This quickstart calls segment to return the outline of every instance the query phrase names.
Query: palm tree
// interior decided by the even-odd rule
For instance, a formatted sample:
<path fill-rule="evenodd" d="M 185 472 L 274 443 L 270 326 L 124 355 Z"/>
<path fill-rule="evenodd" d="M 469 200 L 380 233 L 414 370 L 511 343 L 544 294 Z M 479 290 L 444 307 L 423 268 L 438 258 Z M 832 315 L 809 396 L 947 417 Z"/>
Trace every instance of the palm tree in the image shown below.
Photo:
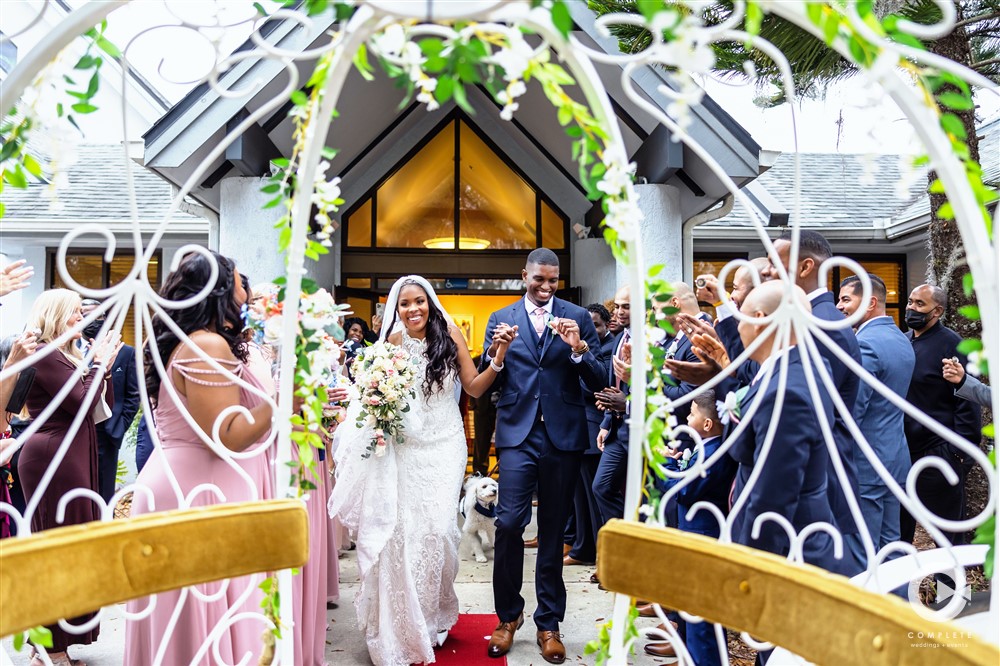
<path fill-rule="evenodd" d="M 929 51 L 963 64 L 995 82 L 1000 83 L 1000 0 L 953 0 L 957 11 L 957 23 L 950 34 L 924 44 Z M 762 19 L 759 34 L 779 48 L 788 60 L 799 96 L 821 97 L 827 85 L 858 73 L 856 67 L 809 33 L 781 18 L 768 14 Z M 932 217 L 928 235 L 928 282 L 942 286 L 948 293 L 950 305 L 944 322 L 964 337 L 980 337 L 980 322 L 968 320 L 957 314 L 959 306 L 975 302 L 964 294 L 961 280 L 967 271 L 960 234 L 954 221 L 939 219 L 934 212 L 947 200 L 943 194 L 930 194 Z M 750 60 L 756 67 L 761 87 L 779 80 L 778 71 L 773 62 L 761 53 L 738 43 L 716 44 L 716 69 L 724 77 L 745 77 L 744 62 Z M 915 23 L 930 24 L 941 19 L 940 9 L 930 0 L 875 0 L 875 12 L 882 17 L 894 13 Z M 637 26 L 616 26 L 613 31 L 623 52 L 633 53 L 644 49 L 650 43 L 650 33 Z M 641 13 L 635 0 L 588 0 L 589 6 L 599 15 L 610 13 Z M 970 154 L 974 160 L 980 161 L 974 108 L 965 111 L 941 110 L 958 114 L 965 126 Z M 705 13 L 709 24 L 719 23 L 731 15 L 733 8 L 731 0 L 719 0 Z M 784 97 L 780 94 L 761 101 L 766 106 L 785 103 Z M 932 182 L 936 177 L 932 172 L 929 177 Z"/>

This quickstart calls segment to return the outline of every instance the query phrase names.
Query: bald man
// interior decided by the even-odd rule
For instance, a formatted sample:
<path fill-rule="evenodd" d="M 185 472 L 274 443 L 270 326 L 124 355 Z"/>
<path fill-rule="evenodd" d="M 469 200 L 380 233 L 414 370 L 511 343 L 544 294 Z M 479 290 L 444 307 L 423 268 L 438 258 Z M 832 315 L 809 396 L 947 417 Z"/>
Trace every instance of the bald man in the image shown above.
<path fill-rule="evenodd" d="M 942 377 L 941 367 L 944 359 L 957 358 L 964 367 L 967 359 L 956 349 L 962 338 L 955 332 L 939 323 L 947 307 L 947 296 L 944 290 L 934 285 L 922 284 L 912 290 L 908 298 L 905 319 L 915 359 L 907 401 L 947 428 L 969 441 L 978 444 L 980 437 L 980 411 L 978 407 L 954 395 L 953 386 Z M 935 469 L 926 470 L 917 478 L 916 494 L 932 513 L 956 522 L 964 517 L 964 479 L 971 463 L 964 453 L 912 417 L 907 415 L 904 420 L 904 427 L 911 460 L 915 464 L 921 457 L 936 456 L 943 459 L 952 467 L 961 480 L 957 485 L 952 485 Z M 915 532 L 915 519 L 904 509 L 901 513 L 901 532 L 903 540 L 912 542 Z M 951 542 L 956 545 L 964 541 L 964 533 L 944 532 Z"/>
<path fill-rule="evenodd" d="M 752 320 L 740 322 L 738 329 L 743 343 L 746 347 L 762 336 L 766 338 L 751 356 L 761 366 L 742 402 L 742 414 L 749 414 L 756 402 L 756 410 L 729 452 L 739 465 L 734 492 L 733 541 L 783 556 L 788 555 L 790 544 L 784 529 L 772 521 L 763 522 L 758 539 L 752 536 L 754 523 L 761 514 L 772 511 L 786 518 L 798 533 L 811 524 L 819 522 L 835 524 L 828 491 L 828 469 L 830 458 L 820 428 L 818 413 L 824 413 L 827 423 L 833 425 L 834 409 L 830 395 L 820 387 L 817 403 L 808 389 L 805 367 L 793 332 L 789 348 L 772 352 L 775 333 L 765 333 L 767 326 L 751 321 L 774 313 L 782 303 L 787 284 L 775 280 L 755 288 L 745 299 L 740 311 Z M 844 562 L 835 559 L 832 537 L 820 531 L 806 539 L 803 555 L 806 562 L 839 573 L 844 573 Z M 794 286 L 798 306 L 812 311 L 802 289 Z M 787 364 L 786 384 L 779 388 L 779 375 L 782 364 Z M 766 451 L 767 437 L 773 421 L 777 421 L 770 449 Z M 751 475 L 760 466 L 760 474 L 752 486 L 747 485 Z M 819 387 L 814 358 L 812 372 Z M 820 357 L 819 362 L 829 369 L 828 361 Z M 771 377 L 764 378 L 773 365 Z"/>

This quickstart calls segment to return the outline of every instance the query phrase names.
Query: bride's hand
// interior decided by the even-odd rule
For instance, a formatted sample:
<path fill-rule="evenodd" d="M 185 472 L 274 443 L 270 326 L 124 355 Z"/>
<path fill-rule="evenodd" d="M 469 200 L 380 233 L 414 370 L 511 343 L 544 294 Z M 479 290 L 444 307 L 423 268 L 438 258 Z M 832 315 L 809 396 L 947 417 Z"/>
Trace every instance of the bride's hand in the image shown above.
<path fill-rule="evenodd" d="M 494 360 L 499 364 L 502 364 L 504 358 L 507 350 L 512 341 L 516 338 L 518 329 L 517 325 L 509 326 L 506 324 L 500 324 L 494 334 L 494 340 L 497 345 L 497 352 L 494 356 Z"/>

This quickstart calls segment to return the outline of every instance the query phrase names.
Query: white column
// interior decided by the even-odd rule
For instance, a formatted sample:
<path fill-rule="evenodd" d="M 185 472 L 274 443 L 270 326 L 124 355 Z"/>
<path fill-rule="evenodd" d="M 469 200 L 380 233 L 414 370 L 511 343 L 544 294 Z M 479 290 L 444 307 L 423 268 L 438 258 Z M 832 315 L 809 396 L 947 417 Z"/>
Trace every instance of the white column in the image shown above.
<path fill-rule="evenodd" d="M 272 196 L 260 193 L 261 179 L 253 177 L 234 177 L 225 179 L 220 184 L 221 200 L 219 230 L 219 253 L 235 260 L 238 270 L 248 275 L 253 283 L 269 282 L 285 274 L 284 255 L 277 252 L 279 230 L 273 227 L 281 213 L 281 208 L 261 209 Z M 306 261 L 307 275 L 322 287 L 331 289 L 336 273 L 336 253 L 340 250 L 336 246 L 331 248 L 330 254 L 322 256 L 318 262 Z"/>
<path fill-rule="evenodd" d="M 645 269 L 658 264 L 664 264 L 663 276 L 670 280 L 681 280 L 683 276 L 682 253 L 682 221 L 680 209 L 680 194 L 677 188 L 669 185 L 653 184 L 649 185 L 637 185 L 636 190 L 639 196 L 639 206 L 645 216 L 640 225 L 639 241 L 642 246 Z M 617 266 L 617 284 L 626 284 L 627 278 L 623 266 Z"/>
<path fill-rule="evenodd" d="M 602 238 L 589 238 L 575 241 L 572 246 L 572 265 L 573 285 L 581 288 L 581 305 L 597 302 L 601 303 L 613 297 L 617 288 L 616 279 L 616 263 L 610 248 Z"/>

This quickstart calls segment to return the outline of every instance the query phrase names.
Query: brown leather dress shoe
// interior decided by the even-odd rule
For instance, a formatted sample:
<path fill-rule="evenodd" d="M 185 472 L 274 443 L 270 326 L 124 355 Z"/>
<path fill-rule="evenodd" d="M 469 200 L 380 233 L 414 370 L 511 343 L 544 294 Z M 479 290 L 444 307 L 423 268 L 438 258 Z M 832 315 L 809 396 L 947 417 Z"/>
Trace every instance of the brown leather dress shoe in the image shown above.
<path fill-rule="evenodd" d="M 549 663 L 558 664 L 562 664 L 565 660 L 565 650 L 558 631 L 538 631 L 536 640 L 541 650 L 542 657 Z"/>
<path fill-rule="evenodd" d="M 516 630 L 520 629 L 524 621 L 523 611 L 515 621 L 507 622 L 500 622 L 493 632 L 489 641 L 487 655 L 492 658 L 498 658 L 504 656 L 510 649 Z"/>
<path fill-rule="evenodd" d="M 524 548 L 538 548 L 538 541 L 537 537 L 524 541 Z"/>
<path fill-rule="evenodd" d="M 589 566 L 594 564 L 593 562 L 589 562 L 581 561 L 571 557 L 568 554 L 564 556 L 563 561 L 564 566 Z"/>
<path fill-rule="evenodd" d="M 653 656 L 660 657 L 677 658 L 676 651 L 670 643 L 656 642 L 658 643 L 647 643 L 644 647 L 645 654 L 646 653 Z"/>
<path fill-rule="evenodd" d="M 647 604 L 638 606 L 637 608 L 639 617 L 649 618 L 653 618 L 657 617 L 654 607 L 652 603 Z"/>

